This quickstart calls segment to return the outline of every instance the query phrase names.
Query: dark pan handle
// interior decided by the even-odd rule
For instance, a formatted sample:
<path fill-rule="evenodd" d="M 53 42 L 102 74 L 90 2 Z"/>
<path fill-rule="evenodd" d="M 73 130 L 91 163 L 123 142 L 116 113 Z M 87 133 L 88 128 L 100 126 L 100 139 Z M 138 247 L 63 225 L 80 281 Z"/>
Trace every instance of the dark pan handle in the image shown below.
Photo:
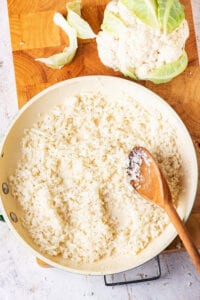
<path fill-rule="evenodd" d="M 0 215 L 0 221 L 5 222 L 5 220 L 3 216 L 4 215 Z"/>

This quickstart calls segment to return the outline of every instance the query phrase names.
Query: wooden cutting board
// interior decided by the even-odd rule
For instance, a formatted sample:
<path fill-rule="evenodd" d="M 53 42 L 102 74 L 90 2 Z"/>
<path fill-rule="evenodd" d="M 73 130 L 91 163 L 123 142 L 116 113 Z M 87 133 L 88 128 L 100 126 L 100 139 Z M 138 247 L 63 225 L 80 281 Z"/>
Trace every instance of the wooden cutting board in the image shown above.
<path fill-rule="evenodd" d="M 53 70 L 33 59 L 40 57 L 46 57 L 58 52 L 61 52 L 68 43 L 67 37 L 53 22 L 53 14 L 58 11 L 66 15 L 66 0 L 36 0 L 32 1 L 22 0 L 8 0 L 8 5 L 11 35 L 12 47 L 19 106 L 20 107 L 30 99 L 34 95 L 45 88 L 59 81 L 74 77 L 86 75 L 110 75 L 123 77 L 120 73 L 116 72 L 102 65 L 98 57 L 95 40 L 79 40 L 79 47 L 75 58 L 71 63 L 60 70 Z M 197 152 L 198 158 L 200 163 L 200 69 L 198 63 L 198 57 L 190 1 L 186 0 L 181 0 L 185 7 L 186 17 L 189 23 L 190 31 L 190 37 L 187 43 L 186 48 L 189 58 L 189 65 L 185 72 L 169 83 L 158 85 L 148 82 L 138 82 L 155 92 L 165 99 L 174 109 L 182 119 L 191 133 Z M 82 0 L 83 6 L 82 15 L 90 24 L 96 33 L 99 31 L 103 16 L 104 9 L 109 0 Z M 187 223 L 187 226 L 197 246 L 200 247 L 200 192 L 198 192 L 195 204 L 191 215 Z M 180 249 L 179 239 L 178 238 L 169 246 L 168 251 L 174 251 Z"/>

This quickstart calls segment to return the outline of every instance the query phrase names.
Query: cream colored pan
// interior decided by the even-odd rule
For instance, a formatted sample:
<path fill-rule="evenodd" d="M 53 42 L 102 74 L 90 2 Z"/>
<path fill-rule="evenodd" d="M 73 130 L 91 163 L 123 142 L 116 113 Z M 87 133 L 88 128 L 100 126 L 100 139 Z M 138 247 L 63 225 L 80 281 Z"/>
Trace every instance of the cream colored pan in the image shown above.
<path fill-rule="evenodd" d="M 115 77 L 99 76 L 88 76 L 71 79 L 57 84 L 46 89 L 31 99 L 19 112 L 13 121 L 2 143 L 0 151 L 0 192 L 3 215 L 8 225 L 20 241 L 24 243 L 36 256 L 50 265 L 69 271 L 85 274 L 110 274 L 119 272 L 133 268 L 149 260 L 154 257 L 168 246 L 176 236 L 175 230 L 171 224 L 168 225 L 161 235 L 152 241 L 142 252 L 137 255 L 131 254 L 125 257 L 112 257 L 103 259 L 98 262 L 90 264 L 78 264 L 60 257 L 53 257 L 41 254 L 38 247 L 34 243 L 25 229 L 23 228 L 20 220 L 22 213 L 19 206 L 10 193 L 9 186 L 7 185 L 8 177 L 13 171 L 20 156 L 19 143 L 23 134 L 23 129 L 29 127 L 40 118 L 40 113 L 46 113 L 52 106 L 63 103 L 68 96 L 83 92 L 100 92 L 106 95 L 112 95 L 114 100 L 115 95 L 131 96 L 138 100 L 142 105 L 148 109 L 154 107 L 170 119 L 170 122 L 176 131 L 178 136 L 178 143 L 183 161 L 184 178 L 183 181 L 184 188 L 181 194 L 178 205 L 178 211 L 182 218 L 187 219 L 190 213 L 194 203 L 197 187 L 198 177 L 197 160 L 193 144 L 190 136 L 186 128 L 178 116 L 170 106 L 158 96 L 147 89 L 133 82 Z"/>

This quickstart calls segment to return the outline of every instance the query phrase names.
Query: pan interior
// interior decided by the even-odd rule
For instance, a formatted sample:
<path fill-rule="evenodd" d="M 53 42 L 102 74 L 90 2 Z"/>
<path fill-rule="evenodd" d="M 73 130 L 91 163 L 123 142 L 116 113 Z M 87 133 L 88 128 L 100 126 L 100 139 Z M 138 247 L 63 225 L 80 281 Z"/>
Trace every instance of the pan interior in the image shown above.
<path fill-rule="evenodd" d="M 147 89 L 135 83 L 123 79 L 106 76 L 89 76 L 72 79 L 62 82 L 49 88 L 37 95 L 23 107 L 16 118 L 13 122 L 2 144 L 0 162 L 0 180 L 1 188 L 0 193 L 2 201 L 2 208 L 8 224 L 17 236 L 41 259 L 51 265 L 70 271 L 87 274 L 110 274 L 119 272 L 133 268 L 149 260 L 165 249 L 176 236 L 175 228 L 170 224 L 166 227 L 162 234 L 156 238 L 143 250 L 137 255 L 131 254 L 125 257 L 113 256 L 104 258 L 99 261 L 92 263 L 76 263 L 58 256 L 56 257 L 42 254 L 31 238 L 21 222 L 22 214 L 19 204 L 14 199 L 11 195 L 11 191 L 6 192 L 1 186 L 7 184 L 9 175 L 13 172 L 20 157 L 19 143 L 24 133 L 24 128 L 30 127 L 41 118 L 41 115 L 51 109 L 55 105 L 62 104 L 67 96 L 75 95 L 79 92 L 103 93 L 105 97 L 126 96 L 133 96 L 146 108 L 156 107 L 162 113 L 169 118 L 172 125 L 177 133 L 178 139 L 177 141 L 182 159 L 184 175 L 183 182 L 184 187 L 180 197 L 177 209 L 182 218 L 187 219 L 191 211 L 195 199 L 195 195 L 197 187 L 197 161 L 193 145 L 190 137 L 183 123 L 169 105 L 158 96 Z"/>

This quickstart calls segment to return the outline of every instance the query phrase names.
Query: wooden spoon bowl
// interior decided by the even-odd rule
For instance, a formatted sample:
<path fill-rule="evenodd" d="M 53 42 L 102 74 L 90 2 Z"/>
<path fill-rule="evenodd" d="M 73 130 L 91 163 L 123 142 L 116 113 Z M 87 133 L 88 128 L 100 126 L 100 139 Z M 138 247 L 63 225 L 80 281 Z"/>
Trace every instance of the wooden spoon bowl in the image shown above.
<path fill-rule="evenodd" d="M 200 256 L 197 249 L 193 243 L 191 239 L 190 235 L 186 228 L 175 209 L 172 202 L 172 199 L 170 190 L 166 180 L 154 158 L 146 148 L 142 147 L 134 147 L 129 156 L 129 164 L 128 173 L 130 177 L 131 183 L 135 190 L 144 198 L 153 202 L 161 207 L 166 211 L 178 233 L 186 249 L 198 271 L 200 274 Z"/>

